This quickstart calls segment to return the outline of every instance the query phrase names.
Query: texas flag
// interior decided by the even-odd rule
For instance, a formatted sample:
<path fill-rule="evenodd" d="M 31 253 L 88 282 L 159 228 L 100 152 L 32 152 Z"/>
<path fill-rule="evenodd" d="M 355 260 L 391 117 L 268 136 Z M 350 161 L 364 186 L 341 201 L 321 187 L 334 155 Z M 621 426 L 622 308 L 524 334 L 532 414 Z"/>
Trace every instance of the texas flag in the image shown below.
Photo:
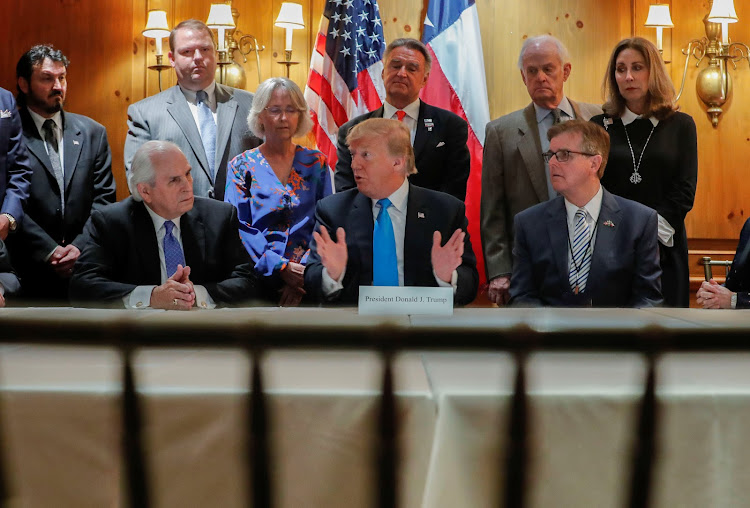
<path fill-rule="evenodd" d="M 480 209 L 482 158 L 486 124 L 490 121 L 482 46 L 475 0 L 430 0 L 423 28 L 423 40 L 432 56 L 432 67 L 426 86 L 422 89 L 421 96 L 427 103 L 449 110 L 465 119 L 469 126 L 468 148 L 471 154 L 471 170 L 467 187 L 466 202 L 466 212 L 469 223 L 468 228 L 477 261 L 481 282 L 486 282 L 480 234 Z"/>

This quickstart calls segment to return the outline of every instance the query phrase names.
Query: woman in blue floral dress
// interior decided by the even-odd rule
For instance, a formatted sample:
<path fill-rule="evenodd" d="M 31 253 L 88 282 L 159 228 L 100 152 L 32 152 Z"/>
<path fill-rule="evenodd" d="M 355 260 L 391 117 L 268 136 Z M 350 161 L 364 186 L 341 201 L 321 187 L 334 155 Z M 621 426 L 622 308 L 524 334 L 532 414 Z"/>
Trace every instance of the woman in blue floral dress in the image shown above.
<path fill-rule="evenodd" d="M 264 143 L 235 157 L 228 166 L 225 200 L 237 207 L 240 226 L 239 233 L 245 247 L 255 263 L 255 268 L 267 291 L 277 291 L 268 297 L 284 306 L 298 305 L 304 296 L 303 275 L 315 222 L 314 214 L 317 201 L 332 193 L 331 177 L 326 157 L 321 152 L 295 144 L 292 138 L 304 136 L 312 126 L 304 96 L 296 84 L 287 78 L 269 78 L 258 87 L 248 119 L 249 128 L 258 136 L 264 138 Z"/>

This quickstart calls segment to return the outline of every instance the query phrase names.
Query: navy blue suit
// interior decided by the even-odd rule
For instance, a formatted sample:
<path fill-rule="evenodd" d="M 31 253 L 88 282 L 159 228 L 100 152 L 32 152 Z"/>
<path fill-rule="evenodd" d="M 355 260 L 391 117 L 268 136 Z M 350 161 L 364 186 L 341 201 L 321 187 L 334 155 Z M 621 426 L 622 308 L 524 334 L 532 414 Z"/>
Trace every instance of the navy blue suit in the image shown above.
<path fill-rule="evenodd" d="M 639 203 L 616 196 L 603 189 L 602 205 L 597 223 L 595 244 L 585 291 L 578 295 L 573 295 L 569 281 L 569 245 L 566 207 L 562 196 L 534 206 L 517 214 L 514 221 L 513 269 L 510 288 L 511 304 L 522 306 L 563 306 L 590 305 L 596 307 L 646 307 L 660 305 L 662 301 L 660 277 L 661 273 L 657 233 L 657 215 L 655 211 Z"/>
<path fill-rule="evenodd" d="M 8 213 L 20 224 L 24 216 L 24 207 L 28 198 L 32 172 L 29 163 L 28 153 L 22 137 L 21 122 L 13 95 L 5 89 L 0 88 L 0 213 Z"/>
<path fill-rule="evenodd" d="M 434 231 L 440 231 L 444 244 L 459 227 L 466 233 L 467 223 L 464 204 L 452 196 L 409 184 L 404 241 L 404 286 L 437 286 L 431 263 L 431 251 Z M 372 200 L 354 188 L 325 198 L 319 201 L 316 208 L 316 232 L 324 226 L 335 240 L 337 227 L 343 227 L 347 235 L 348 259 L 343 284 L 344 288 L 333 300 L 339 303 L 357 305 L 360 285 L 372 285 L 373 274 L 372 261 L 373 222 Z M 478 274 L 468 232 L 465 237 L 462 263 L 457 269 L 458 274 L 457 289 L 454 298 L 455 305 L 465 305 L 474 300 L 478 287 Z M 318 255 L 314 239 L 305 271 L 305 288 L 315 301 L 326 302 L 321 289 L 323 266 Z"/>
<path fill-rule="evenodd" d="M 748 219 L 743 226 L 740 237 L 734 260 L 729 273 L 726 279 L 725 286 L 732 291 L 737 293 L 737 308 L 750 308 L 750 219 Z"/>

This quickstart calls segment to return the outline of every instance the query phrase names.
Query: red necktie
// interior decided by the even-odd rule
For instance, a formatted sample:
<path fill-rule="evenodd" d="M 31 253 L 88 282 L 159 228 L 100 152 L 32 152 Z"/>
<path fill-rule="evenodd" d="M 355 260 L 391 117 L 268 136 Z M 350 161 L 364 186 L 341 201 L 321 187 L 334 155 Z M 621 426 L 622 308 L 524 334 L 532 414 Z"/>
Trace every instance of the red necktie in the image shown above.
<path fill-rule="evenodd" d="M 396 112 L 396 114 L 398 121 L 403 122 L 404 118 L 405 118 L 406 114 L 404 111 L 400 110 Z"/>

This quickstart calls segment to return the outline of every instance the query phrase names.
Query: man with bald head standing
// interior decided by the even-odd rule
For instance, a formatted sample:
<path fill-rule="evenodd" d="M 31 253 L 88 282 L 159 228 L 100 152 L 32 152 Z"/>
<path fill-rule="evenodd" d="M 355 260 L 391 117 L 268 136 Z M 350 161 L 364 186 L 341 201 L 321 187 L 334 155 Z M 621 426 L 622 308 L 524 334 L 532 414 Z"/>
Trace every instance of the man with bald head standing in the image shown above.
<path fill-rule="evenodd" d="M 335 194 L 319 201 L 316 210 L 316 229 L 305 274 L 305 289 L 317 301 L 354 305 L 358 302 L 359 285 L 392 286 L 432 286 L 453 287 L 455 305 L 469 304 L 476 295 L 478 280 L 476 261 L 466 229 L 465 205 L 453 196 L 412 185 L 406 177 L 416 172 L 408 128 L 396 120 L 373 118 L 364 121 L 353 127 L 346 140 L 352 155 L 351 165 L 357 188 Z"/>
<path fill-rule="evenodd" d="M 534 205 L 548 200 L 557 195 L 550 181 L 546 163 L 541 154 L 550 148 L 546 133 L 552 125 L 573 118 L 587 119 L 601 112 L 601 108 L 590 104 L 576 103 L 565 96 L 563 88 L 572 68 L 567 48 L 553 36 L 543 35 L 527 39 L 522 46 L 518 62 L 521 75 L 532 101 L 527 107 L 494 120 L 487 125 L 483 159 L 481 211 L 481 235 L 489 284 L 488 298 L 496 304 L 505 304 L 508 299 L 512 267 L 513 221 L 516 214 Z"/>
<path fill-rule="evenodd" d="M 193 171 L 193 185 L 196 196 L 213 197 L 223 201 L 227 163 L 235 156 L 258 145 L 262 142 L 249 131 L 246 121 L 252 102 L 252 94 L 217 83 L 214 79 L 216 68 L 216 51 L 212 31 L 201 21 L 190 19 L 182 22 L 175 27 L 169 37 L 170 50 L 169 57 L 170 63 L 175 70 L 178 84 L 158 94 L 135 103 L 128 108 L 128 133 L 125 144 L 124 154 L 126 170 L 130 172 L 133 155 L 144 142 L 151 140 L 167 140 L 176 144 L 186 156 Z"/>

